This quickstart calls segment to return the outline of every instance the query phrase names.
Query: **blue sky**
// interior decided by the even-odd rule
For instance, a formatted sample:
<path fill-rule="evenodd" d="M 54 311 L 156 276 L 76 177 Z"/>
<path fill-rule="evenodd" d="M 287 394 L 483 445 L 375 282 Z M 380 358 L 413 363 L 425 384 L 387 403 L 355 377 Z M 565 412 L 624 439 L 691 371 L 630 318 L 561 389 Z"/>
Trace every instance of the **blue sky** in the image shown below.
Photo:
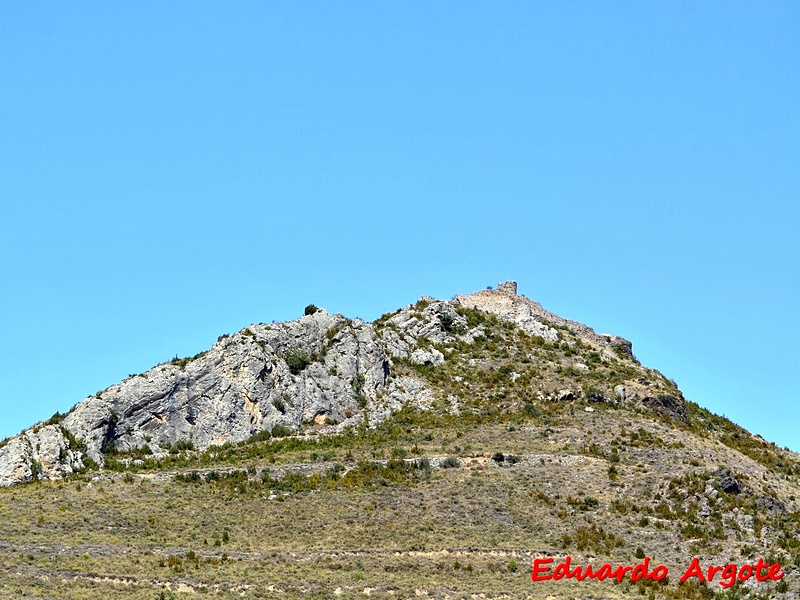
<path fill-rule="evenodd" d="M 296 318 L 307 303 L 370 320 L 426 295 L 448 298 L 508 279 L 518 279 L 520 292 L 561 315 L 631 339 L 638 359 L 677 381 L 687 397 L 777 443 L 800 451 L 800 267 L 800 9 L 797 3 L 678 2 L 338 3 L 7 3 L 0 10 L 0 333 L 0 438 L 12 434 L 127 376 L 174 357 L 194 354 L 248 323 Z"/>

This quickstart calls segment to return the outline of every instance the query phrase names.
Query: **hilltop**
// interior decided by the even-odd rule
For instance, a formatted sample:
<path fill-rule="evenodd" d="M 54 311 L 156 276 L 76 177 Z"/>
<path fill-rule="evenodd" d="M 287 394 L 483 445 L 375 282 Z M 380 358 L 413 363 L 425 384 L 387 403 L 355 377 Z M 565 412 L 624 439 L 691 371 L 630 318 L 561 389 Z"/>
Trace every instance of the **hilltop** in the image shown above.
<path fill-rule="evenodd" d="M 685 410 L 678 389 L 657 372 L 642 368 L 632 356 L 630 341 L 596 334 L 589 328 L 547 312 L 540 305 L 516 293 L 516 283 L 508 282 L 495 289 L 457 296 L 451 302 L 426 299 L 370 324 L 310 306 L 302 318 L 288 323 L 252 325 L 231 336 L 222 335 L 210 349 L 195 356 L 160 364 L 83 400 L 65 415 L 58 414 L 2 444 L 0 451 L 0 486 L 40 479 L 57 479 L 93 465 L 104 466 L 107 455 L 138 451 L 150 454 L 179 445 L 201 450 L 217 445 L 242 442 L 254 435 L 272 432 L 277 427 L 300 433 L 311 424 L 315 433 L 329 433 L 366 422 L 378 422 L 403 406 L 430 409 L 435 388 L 413 368 L 452 367 L 461 360 L 446 361 L 444 355 L 466 350 L 487 337 L 487 323 L 481 313 L 495 316 L 503 323 L 513 324 L 548 351 L 572 356 L 585 349 L 584 363 L 578 360 L 529 373 L 523 378 L 530 394 L 526 400 L 566 401 L 581 397 L 596 401 L 643 403 L 677 415 Z M 532 356 L 520 358 L 522 366 L 532 364 Z M 448 384 L 463 388 L 469 385 L 455 380 Z M 473 396 L 466 388 L 461 395 Z M 493 371 L 491 362 L 483 366 Z"/>
<path fill-rule="evenodd" d="M 207 352 L 163 363 L 110 387 L 1 444 L 0 461 L 0 531 L 0 593 L 59 598 L 180 596 L 203 592 L 222 597 L 409 597 L 617 597 L 639 593 L 654 597 L 793 597 L 800 588 L 800 458 L 685 399 L 677 384 L 637 361 L 630 341 L 554 315 L 507 283 L 445 301 L 426 297 L 368 324 L 309 305 L 302 317 L 289 323 L 253 324 L 232 335 L 222 335 Z M 669 566 L 669 582 L 530 582 L 533 558 L 569 555 L 575 564 L 633 564 L 644 557 Z M 778 582 L 746 581 L 729 589 L 676 582 L 694 555 L 707 565 L 752 562 L 759 556 L 782 565 L 786 576 Z"/>

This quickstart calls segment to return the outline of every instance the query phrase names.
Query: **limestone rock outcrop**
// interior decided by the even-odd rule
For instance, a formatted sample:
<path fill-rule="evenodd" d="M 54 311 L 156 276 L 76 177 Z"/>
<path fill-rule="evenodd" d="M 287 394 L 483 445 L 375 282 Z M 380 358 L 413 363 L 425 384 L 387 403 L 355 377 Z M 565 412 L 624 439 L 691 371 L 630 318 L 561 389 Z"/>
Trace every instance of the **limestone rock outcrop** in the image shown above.
<path fill-rule="evenodd" d="M 395 373 L 397 363 L 434 368 L 448 360 L 447 352 L 459 344 L 471 344 L 486 333 L 480 324 L 470 326 L 467 308 L 489 313 L 551 343 L 560 343 L 565 329 L 603 352 L 630 355 L 630 343 L 620 338 L 596 335 L 590 328 L 545 311 L 540 305 L 516 293 L 516 282 L 505 282 L 495 290 L 484 290 L 445 301 L 426 298 L 371 323 L 317 310 L 292 322 L 252 325 L 232 335 L 223 335 L 209 350 L 190 358 L 172 360 L 130 377 L 77 404 L 68 414 L 52 418 L 0 443 L 0 485 L 64 477 L 94 463 L 102 466 L 107 453 L 139 450 L 160 454 L 179 443 L 200 450 L 219 444 L 241 442 L 258 433 L 280 426 L 296 432 L 332 433 L 366 420 L 373 425 L 408 403 L 423 409 L 432 407 L 432 393 L 423 379 L 407 372 Z M 638 396 L 623 388 L 622 398 Z"/>

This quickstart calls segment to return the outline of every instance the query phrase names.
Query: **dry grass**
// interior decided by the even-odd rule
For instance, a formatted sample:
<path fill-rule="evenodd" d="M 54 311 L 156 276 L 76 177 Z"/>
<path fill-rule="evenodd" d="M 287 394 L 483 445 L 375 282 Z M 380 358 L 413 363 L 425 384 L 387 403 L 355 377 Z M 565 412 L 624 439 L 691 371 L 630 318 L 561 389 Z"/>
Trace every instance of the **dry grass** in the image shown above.
<path fill-rule="evenodd" d="M 67 482 L 42 482 L 0 491 L 0 596 L 51 598 L 133 598 L 186 597 L 202 594 L 218 597 L 363 597 L 367 590 L 372 597 L 470 597 L 479 591 L 489 597 L 573 597 L 592 593 L 599 597 L 618 597 L 634 592 L 629 584 L 563 581 L 531 583 L 529 570 L 534 553 L 571 554 L 578 564 L 594 561 L 635 564 L 635 549 L 642 546 L 653 560 L 666 562 L 672 573 L 680 573 L 688 559 L 689 544 L 678 532 L 679 523 L 655 515 L 653 497 L 667 472 L 690 472 L 702 469 L 676 459 L 685 450 L 630 447 L 622 450 L 617 481 L 607 477 L 608 458 L 585 452 L 589 440 L 605 450 L 609 415 L 566 411 L 562 425 L 491 425 L 432 431 L 431 451 L 443 446 L 462 460 L 460 468 L 434 469 L 429 476 L 398 485 L 338 486 L 273 494 L 257 482 L 237 488 L 213 482 L 187 483 L 157 473 L 97 473 Z M 575 539 L 593 523 L 622 542 L 620 546 L 578 548 Z M 513 466 L 500 466 L 490 458 L 497 450 L 520 458 Z M 730 530 L 722 554 L 735 554 L 741 532 Z M 634 430 L 646 420 L 627 419 L 628 429 Z M 654 435 L 670 433 L 650 422 Z M 255 470 L 274 466 L 268 461 Z"/>

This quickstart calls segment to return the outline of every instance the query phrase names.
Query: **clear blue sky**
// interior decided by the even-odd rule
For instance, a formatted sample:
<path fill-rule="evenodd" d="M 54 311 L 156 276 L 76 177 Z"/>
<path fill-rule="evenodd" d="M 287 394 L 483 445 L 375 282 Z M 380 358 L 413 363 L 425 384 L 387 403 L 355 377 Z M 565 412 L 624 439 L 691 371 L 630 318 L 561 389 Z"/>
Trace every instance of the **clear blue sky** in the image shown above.
<path fill-rule="evenodd" d="M 0 6 L 0 437 L 12 434 L 125 377 L 166 360 L 207 349 L 220 335 L 256 322 L 296 318 L 307 303 L 370 320 L 426 295 L 445 298 L 516 278 L 521 292 L 558 314 L 631 339 L 639 360 L 675 379 L 689 398 L 784 446 L 800 450 L 800 9 L 796 2 L 441 2 L 33 3 L 11 1 Z"/>

